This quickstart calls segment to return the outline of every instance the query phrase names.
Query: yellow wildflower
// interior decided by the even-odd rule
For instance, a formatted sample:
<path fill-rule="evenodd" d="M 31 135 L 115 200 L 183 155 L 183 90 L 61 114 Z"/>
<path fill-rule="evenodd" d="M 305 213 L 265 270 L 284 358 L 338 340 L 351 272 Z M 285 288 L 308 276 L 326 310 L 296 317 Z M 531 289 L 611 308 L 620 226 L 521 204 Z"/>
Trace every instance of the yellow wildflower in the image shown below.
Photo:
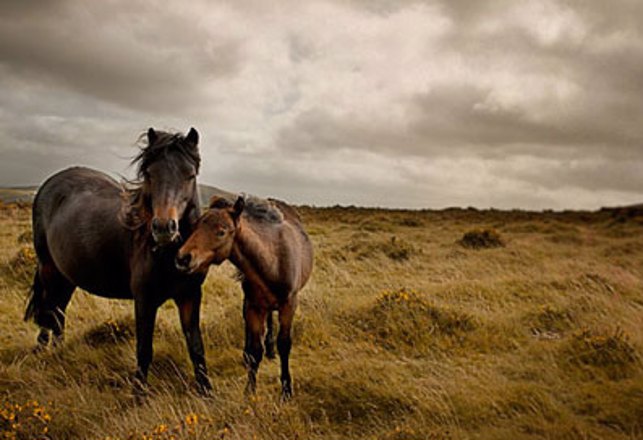
<path fill-rule="evenodd" d="M 185 419 L 185 422 L 189 425 L 193 425 L 198 423 L 198 415 L 193 413 L 192 414 L 188 414 Z"/>

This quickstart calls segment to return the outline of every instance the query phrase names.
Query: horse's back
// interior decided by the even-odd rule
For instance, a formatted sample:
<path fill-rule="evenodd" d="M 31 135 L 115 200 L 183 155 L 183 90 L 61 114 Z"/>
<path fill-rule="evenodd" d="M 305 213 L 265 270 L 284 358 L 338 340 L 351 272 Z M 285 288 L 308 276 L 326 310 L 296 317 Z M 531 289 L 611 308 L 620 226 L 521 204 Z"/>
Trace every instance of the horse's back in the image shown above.
<path fill-rule="evenodd" d="M 33 214 L 34 245 L 40 261 L 50 259 L 61 273 L 72 283 L 102 296 L 129 296 L 128 249 L 128 231 L 120 224 L 119 217 L 121 202 L 121 189 L 119 184 L 109 176 L 96 170 L 80 167 L 74 167 L 62 171 L 52 176 L 40 187 L 34 201 Z"/>
<path fill-rule="evenodd" d="M 116 181 L 107 175 L 99 171 L 83 167 L 72 167 L 59 172 L 51 176 L 40 186 L 34 199 L 33 212 L 34 220 L 46 222 L 67 202 L 76 198 L 80 193 L 91 193 L 102 198 L 115 199 L 119 198 L 120 186 Z"/>

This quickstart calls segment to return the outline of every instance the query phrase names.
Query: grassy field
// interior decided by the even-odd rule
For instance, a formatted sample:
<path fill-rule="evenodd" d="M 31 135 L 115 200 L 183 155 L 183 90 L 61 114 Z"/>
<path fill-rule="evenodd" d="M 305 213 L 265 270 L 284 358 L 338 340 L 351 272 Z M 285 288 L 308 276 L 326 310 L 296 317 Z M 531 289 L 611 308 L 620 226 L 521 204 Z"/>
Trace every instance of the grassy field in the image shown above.
<path fill-rule="evenodd" d="M 285 404 L 279 402 L 278 361 L 263 361 L 259 374 L 257 397 L 244 398 L 242 295 L 229 264 L 211 270 L 204 287 L 203 328 L 209 367 L 215 390 L 214 398 L 204 400 L 193 393 L 192 374 L 174 306 L 168 303 L 161 309 L 155 335 L 155 356 L 150 379 L 152 391 L 148 401 L 138 405 L 132 395 L 130 378 L 135 366 L 132 303 L 104 300 L 78 291 L 69 307 L 66 344 L 55 350 L 34 354 L 36 327 L 21 320 L 33 268 L 28 207 L 3 206 L 0 215 L 0 438 L 164 439 L 384 439 L 389 440 L 458 439 L 643 439 L 643 220 L 627 212 L 543 213 L 455 210 L 415 212 L 336 208 L 300 208 L 316 250 L 314 275 L 301 295 L 301 306 L 296 317 L 291 365 L 295 384 L 295 399 Z M 466 242 L 459 241 L 468 231 L 488 229 L 488 234 L 473 233 Z"/>

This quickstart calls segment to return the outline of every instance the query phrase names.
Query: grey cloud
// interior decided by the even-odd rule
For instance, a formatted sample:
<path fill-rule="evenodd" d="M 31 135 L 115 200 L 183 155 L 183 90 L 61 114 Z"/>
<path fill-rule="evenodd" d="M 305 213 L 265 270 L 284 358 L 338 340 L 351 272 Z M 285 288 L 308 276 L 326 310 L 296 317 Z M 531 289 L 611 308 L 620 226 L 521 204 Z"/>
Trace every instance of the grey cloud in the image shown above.
<path fill-rule="evenodd" d="M 40 8 L 41 1 L 35 7 L 17 6 L 12 2 L 2 8 L 4 13 L 0 19 L 0 63 L 15 75 L 31 77 L 33 81 L 44 82 L 54 87 L 59 86 L 129 108 L 164 113 L 190 110 L 191 106 L 200 106 L 201 92 L 200 85 L 205 79 L 234 74 L 240 66 L 240 42 L 230 39 L 213 40 L 210 35 L 194 23 L 198 17 L 180 15 L 176 10 L 123 1 L 95 4 L 90 8 L 85 7 L 85 3 L 74 1 L 58 1 L 55 8 L 51 5 Z"/>
<path fill-rule="evenodd" d="M 625 161 L 608 159 L 603 161 L 578 159 L 573 161 L 562 161 L 554 163 L 543 164 L 527 169 L 516 170 L 506 169 L 496 171 L 518 180 L 530 183 L 537 186 L 553 190 L 563 188 L 578 188 L 590 191 L 619 191 L 640 194 L 643 184 L 643 176 L 641 172 L 643 161 Z"/>
<path fill-rule="evenodd" d="M 232 1 L 225 3 L 191 2 L 184 5 L 122 0 L 107 2 L 11 0 L 0 2 L 0 77 L 4 89 L 0 97 L 0 184 L 34 184 L 56 169 L 80 163 L 115 172 L 125 172 L 137 134 L 149 126 L 182 130 L 193 124 L 202 132 L 204 160 L 202 182 L 304 202 L 404 206 L 593 207 L 636 200 L 643 187 L 638 171 L 643 164 L 643 62 L 642 1 L 626 0 L 619 2 L 560 0 L 539 3 L 577 19 L 579 32 L 561 27 L 560 35 L 544 36 L 530 27 L 541 12 L 520 10 L 528 3 L 494 0 L 487 2 L 463 0 L 374 0 L 295 2 Z M 517 19 L 510 14 L 514 9 L 525 14 Z"/>

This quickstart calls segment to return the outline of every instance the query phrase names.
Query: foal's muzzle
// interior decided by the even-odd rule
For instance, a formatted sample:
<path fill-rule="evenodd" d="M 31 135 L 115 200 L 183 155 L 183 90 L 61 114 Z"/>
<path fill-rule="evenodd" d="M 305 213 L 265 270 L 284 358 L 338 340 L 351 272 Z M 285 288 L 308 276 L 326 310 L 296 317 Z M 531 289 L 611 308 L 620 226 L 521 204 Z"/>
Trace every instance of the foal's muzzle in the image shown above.
<path fill-rule="evenodd" d="M 178 270 L 182 272 L 188 272 L 190 269 L 191 255 L 192 254 L 188 253 L 183 255 L 177 254 L 177 255 L 175 259 L 175 265 Z"/>

